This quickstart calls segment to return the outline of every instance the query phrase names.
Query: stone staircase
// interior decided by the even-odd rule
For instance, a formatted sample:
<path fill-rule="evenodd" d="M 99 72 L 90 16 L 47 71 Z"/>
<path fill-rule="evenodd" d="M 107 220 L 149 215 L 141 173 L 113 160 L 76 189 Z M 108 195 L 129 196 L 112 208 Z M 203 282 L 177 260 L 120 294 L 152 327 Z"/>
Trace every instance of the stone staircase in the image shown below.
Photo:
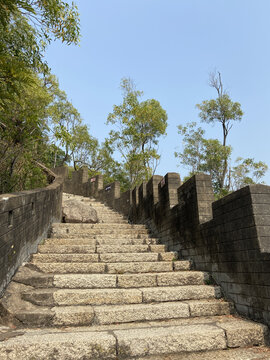
<path fill-rule="evenodd" d="M 267 328 L 263 325 L 242 319 L 232 314 L 232 306 L 221 298 L 220 287 L 210 284 L 209 276 L 205 273 L 191 270 L 190 261 L 177 260 L 177 253 L 166 251 L 166 247 L 158 243 L 158 239 L 152 237 L 143 225 L 131 225 L 120 215 L 102 204 L 90 199 L 83 199 L 96 209 L 100 220 L 99 224 L 74 224 L 62 223 L 52 225 L 51 237 L 38 247 L 38 252 L 32 256 L 31 261 L 20 268 L 7 289 L 1 301 L 1 316 L 3 325 L 0 329 L 0 359 L 85 359 L 164 359 L 171 360 L 192 359 L 196 360 L 213 359 L 270 359 L 269 349 L 263 346 L 268 337 Z M 65 194 L 64 199 L 71 196 Z"/>

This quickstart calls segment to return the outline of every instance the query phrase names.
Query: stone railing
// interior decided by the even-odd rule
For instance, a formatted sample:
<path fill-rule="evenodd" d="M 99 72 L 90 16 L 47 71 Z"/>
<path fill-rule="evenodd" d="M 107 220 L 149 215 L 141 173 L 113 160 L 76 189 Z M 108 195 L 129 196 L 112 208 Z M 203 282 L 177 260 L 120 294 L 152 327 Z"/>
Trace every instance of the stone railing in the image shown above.
<path fill-rule="evenodd" d="M 238 312 L 253 319 L 263 321 L 269 325 L 270 321 L 270 187 L 263 185 L 251 185 L 243 188 L 215 202 L 210 177 L 204 174 L 195 175 L 182 185 L 178 173 L 169 173 L 164 177 L 155 175 L 150 180 L 131 191 L 120 193 L 120 184 L 116 182 L 103 186 L 103 179 L 101 175 L 88 179 L 87 169 L 82 169 L 64 182 L 64 191 L 75 194 L 94 197 L 127 216 L 133 223 L 145 223 L 150 227 L 153 233 L 159 237 L 161 242 L 167 245 L 169 250 L 178 251 L 180 258 L 192 260 L 195 269 L 206 271 L 210 272 L 215 281 L 221 286 L 225 296 L 233 302 Z M 62 176 L 66 176 L 66 170 L 56 169 Z"/>
<path fill-rule="evenodd" d="M 50 226 L 52 222 L 60 222 L 62 214 L 62 195 L 63 181 L 61 177 L 56 176 L 51 184 L 45 188 L 9 194 L 4 194 L 0 195 L 0 285 L 0 294 L 2 293 L 16 271 L 21 264 L 28 259 L 31 254 L 35 252 L 40 241 L 47 237 Z M 54 174 L 49 173 L 50 179 Z"/>

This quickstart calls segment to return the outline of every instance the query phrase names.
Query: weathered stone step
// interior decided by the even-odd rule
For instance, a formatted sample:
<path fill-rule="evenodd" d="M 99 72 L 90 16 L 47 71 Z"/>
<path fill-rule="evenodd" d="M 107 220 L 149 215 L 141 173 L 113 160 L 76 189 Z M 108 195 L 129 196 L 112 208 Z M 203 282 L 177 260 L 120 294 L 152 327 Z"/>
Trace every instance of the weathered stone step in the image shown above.
<path fill-rule="evenodd" d="M 110 218 L 100 218 L 99 216 L 99 223 L 110 224 L 128 224 L 128 221 L 126 220 L 116 220 L 118 219 L 113 220 Z"/>
<path fill-rule="evenodd" d="M 139 238 L 135 238 L 131 236 L 127 236 L 123 237 L 119 236 L 117 237 L 113 237 L 108 235 L 104 236 L 100 236 L 99 235 L 95 236 L 95 240 L 96 239 L 98 244 L 101 245 L 132 245 L 141 244 L 154 245 L 159 244 L 159 239 L 150 236 L 139 236 Z"/>
<path fill-rule="evenodd" d="M 240 330 L 240 326 L 235 328 L 230 332 L 225 325 L 208 324 L 206 325 L 202 324 L 200 325 L 179 326 L 164 328 L 152 328 L 151 331 L 144 329 L 125 330 L 113 331 L 117 338 L 119 348 L 124 348 L 128 349 L 128 353 L 133 357 L 137 356 L 156 355 L 180 352 L 193 352 L 225 349 L 230 346 L 230 342 L 231 334 L 236 335 L 236 342 L 240 347 L 243 341 L 237 332 Z M 257 331 L 250 335 L 248 342 L 250 345 L 259 344 L 263 344 L 263 331 L 260 327 Z M 250 328 L 245 328 L 246 332 L 252 331 L 252 325 Z"/>
<path fill-rule="evenodd" d="M 232 349 L 218 350 L 198 352 L 193 352 L 189 353 L 183 352 L 175 354 L 158 355 L 142 357 L 137 357 L 136 360 L 270 360 L 270 348 L 263 346 L 254 346 L 256 347 L 240 348 Z"/>
<path fill-rule="evenodd" d="M 146 241 L 153 238 L 150 234 L 146 234 L 128 233 L 130 232 L 122 233 L 121 230 L 118 234 L 115 230 L 113 233 L 96 233 L 98 234 L 92 233 L 88 234 L 87 232 L 77 232 L 79 233 L 73 232 L 69 233 L 69 232 L 61 234 L 51 234 L 51 238 L 59 238 L 72 239 L 76 239 L 81 238 L 81 239 L 85 238 L 90 239 L 104 239 L 109 240 L 109 239 L 113 240 L 124 239 L 122 238 L 129 239 L 143 239 Z"/>
<path fill-rule="evenodd" d="M 20 330 L 7 331 L 2 336 L 8 340 L 0 342 L 0 350 L 1 360 L 9 360 L 22 359 L 29 360 L 33 359 L 44 360 L 50 359 L 65 360 L 70 358 L 71 354 L 73 359 L 129 359 L 133 358 L 140 359 L 148 359 L 176 360 L 178 357 L 170 358 L 170 356 L 179 354 L 181 360 L 186 359 L 204 360 L 209 358 L 199 358 L 203 355 L 202 351 L 215 351 L 218 355 L 224 349 L 264 344 L 265 336 L 267 330 L 265 326 L 241 320 L 231 321 L 225 317 L 223 321 L 217 321 L 202 323 L 186 323 L 182 325 L 180 320 L 174 325 L 156 325 L 152 322 L 148 323 L 139 323 L 133 328 L 126 324 L 118 330 L 119 326 L 87 327 L 75 331 L 71 328 L 55 330 L 49 329 L 27 331 L 23 334 Z M 236 351 L 241 354 L 240 349 L 231 351 Z M 229 354 L 228 350 L 223 353 Z M 109 333 L 106 329 L 111 329 Z M 166 357 L 161 358 L 162 354 Z M 255 359 L 251 357 L 246 359 Z M 212 357 L 211 359 L 219 360 Z"/>
<path fill-rule="evenodd" d="M 108 218 L 117 218 L 127 220 L 127 218 L 112 210 L 108 210 L 105 208 L 99 207 L 101 208 L 92 207 L 97 211 L 98 217 L 99 219 L 103 217 Z"/>
<path fill-rule="evenodd" d="M 94 288 L 137 288 L 141 287 L 170 286 L 193 285 L 203 285 L 208 279 L 208 275 L 205 273 L 197 271 L 169 272 L 161 273 L 123 274 L 54 274 L 43 274 L 32 270 L 27 267 L 22 267 L 17 273 L 13 279 L 14 281 L 37 288 L 51 288 L 49 287 L 76 289 L 81 288 L 89 289 Z"/>
<path fill-rule="evenodd" d="M 99 253 L 101 254 L 95 253 L 90 254 L 64 253 L 56 254 L 52 253 L 40 254 L 34 254 L 31 261 L 33 264 L 42 263 L 51 263 L 66 262 L 70 263 L 75 262 L 82 263 L 89 262 L 98 263 L 96 262 L 115 263 L 145 262 L 162 261 L 169 261 L 175 259 L 176 261 L 176 254 L 173 252 L 162 253 L 148 252 L 142 252 L 140 253 Z"/>
<path fill-rule="evenodd" d="M 95 208 L 95 209 L 97 212 L 99 220 L 103 218 L 109 218 L 107 219 L 111 218 L 118 219 L 123 219 L 127 221 L 128 220 L 124 217 L 113 211 L 108 211 L 104 209 L 99 209 Z"/>
<path fill-rule="evenodd" d="M 113 238 L 107 237 L 97 236 L 94 238 L 87 237 L 81 238 L 77 237 L 71 238 L 49 238 L 45 240 L 44 245 L 68 245 L 66 246 L 75 245 L 86 245 L 95 247 L 95 245 L 110 245 L 114 246 L 127 245 L 145 245 L 143 244 L 151 245 L 151 244 L 155 245 L 159 242 L 157 238 L 138 238 L 140 239 L 134 238 L 127 238 L 129 237 L 123 238 L 117 237 Z"/>
<path fill-rule="evenodd" d="M 23 300 L 29 301 L 35 305 L 46 306 L 61 306 L 84 305 L 127 304 L 149 303 L 156 302 L 178 301 L 189 300 L 207 299 L 220 298 L 220 288 L 216 286 L 196 285 L 190 285 L 188 286 L 162 287 L 158 288 L 119 289 L 38 289 L 25 291 L 21 295 Z"/>
<path fill-rule="evenodd" d="M 134 273 L 165 272 L 190 270 L 190 261 L 164 261 L 162 262 L 142 262 L 120 263 L 46 263 L 26 264 L 26 266 L 34 266 L 37 270 L 42 272 L 51 274 L 52 273 L 60 274 L 71 273 L 77 274 L 90 273 L 108 273 L 115 274 Z"/>
<path fill-rule="evenodd" d="M 38 248 L 38 252 L 41 254 L 73 254 L 77 253 L 82 254 L 91 254 L 96 252 L 96 244 L 95 240 L 92 245 L 72 245 L 74 244 L 66 245 L 58 245 L 56 241 L 51 245 L 47 245 L 47 241 L 44 245 L 39 245 Z"/>
<path fill-rule="evenodd" d="M 56 245 L 58 244 L 50 245 L 39 245 L 38 252 L 42 254 L 73 254 L 78 253 L 82 254 L 95 253 L 129 253 L 152 252 L 165 252 L 166 248 L 165 245 L 135 245 L 137 244 L 131 245 L 96 245 L 97 241 L 96 241 L 91 245 Z"/>
<path fill-rule="evenodd" d="M 62 228 L 66 229 L 83 230 L 87 231 L 89 230 L 98 229 L 107 230 L 109 227 L 109 230 L 115 229 L 117 230 L 121 229 L 128 230 L 134 229 L 132 230 L 147 230 L 145 226 L 146 225 L 136 224 L 110 224 L 110 227 L 106 224 L 101 223 L 93 224 L 86 224 L 76 223 L 78 224 L 70 223 L 72 224 L 66 223 L 57 223 L 59 224 L 54 224 L 52 225 L 52 229 L 62 229 Z"/>
<path fill-rule="evenodd" d="M 95 316 L 94 319 L 94 323 L 99 325 L 123 323 L 136 322 L 164 320 L 184 318 L 199 316 L 229 315 L 231 311 L 230 306 L 227 302 L 221 301 L 215 299 L 215 300 L 184 301 L 146 304 L 118 305 L 109 305 L 93 306 Z"/>
<path fill-rule="evenodd" d="M 83 230 L 85 229 L 74 231 L 76 230 L 70 229 L 57 229 L 52 232 L 52 237 L 68 237 L 66 238 L 73 237 L 90 237 L 97 236 L 110 237 L 114 238 L 121 237 L 137 238 L 146 237 L 149 235 L 147 230 L 142 230 L 144 229 L 139 230 L 131 229 L 133 230 L 123 229 L 109 229 L 109 226 L 108 229 L 96 229 Z"/>
<path fill-rule="evenodd" d="M 72 235 L 78 237 L 82 234 L 89 236 L 94 235 L 105 235 L 114 234 L 114 235 L 119 237 L 120 234 L 125 235 L 134 236 L 132 237 L 137 237 L 140 235 L 144 235 L 150 234 L 148 230 L 144 228 L 139 229 L 131 228 L 132 229 L 127 228 L 123 228 L 111 227 L 111 225 L 104 228 L 78 227 L 76 229 L 72 223 L 72 226 L 62 226 L 52 227 L 52 236 L 59 237 L 64 237 Z M 65 225 L 70 225 L 68 224 L 62 224 Z"/>
<path fill-rule="evenodd" d="M 172 302 L 148 304 L 114 305 L 105 305 L 95 306 L 87 305 L 65 306 L 58 306 L 42 311 L 39 310 L 39 305 L 35 311 L 18 311 L 13 315 L 25 325 L 33 327 L 34 326 L 82 326 L 99 325 L 120 324 L 136 322 L 152 321 L 176 319 L 196 317 L 229 315 L 231 310 L 228 303 L 214 299 L 215 300 L 204 300 L 177 302 Z"/>
<path fill-rule="evenodd" d="M 103 230 L 113 230 L 111 229 L 119 230 L 121 229 L 130 231 L 131 230 L 135 230 L 140 231 L 138 230 L 148 231 L 145 226 L 146 225 L 136 224 L 110 224 L 110 227 L 106 224 L 100 223 L 95 224 L 81 223 L 56 223 L 52 225 L 52 230 L 62 230 L 62 229 L 66 230 L 66 229 L 78 231 L 86 231 L 98 229 Z"/>
<path fill-rule="evenodd" d="M 115 245 L 111 244 L 109 245 L 98 245 L 97 248 L 97 252 L 100 253 L 107 253 L 105 254 L 112 253 L 121 253 L 150 252 L 157 252 L 159 253 L 167 251 L 165 245 L 135 245 L 137 244 L 131 245 Z"/>
<path fill-rule="evenodd" d="M 63 262 L 72 263 L 97 263 L 100 261 L 99 258 L 99 254 L 91 253 L 93 254 L 69 254 L 71 253 L 65 254 L 53 254 L 49 253 L 51 254 L 34 254 L 31 261 L 33 264 L 42 263 L 65 263 Z"/>

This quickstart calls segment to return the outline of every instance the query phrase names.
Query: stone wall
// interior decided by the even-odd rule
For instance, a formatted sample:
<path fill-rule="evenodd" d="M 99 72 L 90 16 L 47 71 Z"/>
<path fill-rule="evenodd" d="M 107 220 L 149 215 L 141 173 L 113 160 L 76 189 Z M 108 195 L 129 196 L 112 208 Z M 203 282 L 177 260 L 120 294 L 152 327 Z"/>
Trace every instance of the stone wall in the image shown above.
<path fill-rule="evenodd" d="M 233 301 L 238 312 L 253 319 L 262 321 L 270 325 L 270 187 L 263 185 L 249 185 L 215 202 L 210 177 L 204 174 L 199 174 L 194 176 L 182 185 L 178 173 L 169 173 L 164 177 L 155 175 L 147 182 L 131 191 L 120 194 L 120 184 L 116 182 L 103 187 L 103 180 L 102 175 L 92 179 L 87 179 L 87 170 L 83 169 L 65 184 L 65 190 L 75 194 L 79 190 L 81 195 L 94 197 L 127 216 L 134 222 L 147 224 L 155 235 L 159 236 L 161 242 L 167 245 L 169 250 L 178 251 L 180 258 L 192 260 L 195 269 L 207 271 L 211 273 L 214 279 L 222 288 L 224 294 L 229 300 Z M 80 185 L 76 184 L 78 179 L 82 179 Z"/>
<path fill-rule="evenodd" d="M 62 178 L 56 177 L 53 183 L 45 188 L 11 194 L 6 194 L 0 195 L 0 294 L 2 294 L 5 288 L 20 265 L 29 258 L 30 254 L 36 252 L 37 247 L 41 240 L 47 237 L 48 231 L 52 222 L 56 222 L 61 220 L 62 212 Z"/>

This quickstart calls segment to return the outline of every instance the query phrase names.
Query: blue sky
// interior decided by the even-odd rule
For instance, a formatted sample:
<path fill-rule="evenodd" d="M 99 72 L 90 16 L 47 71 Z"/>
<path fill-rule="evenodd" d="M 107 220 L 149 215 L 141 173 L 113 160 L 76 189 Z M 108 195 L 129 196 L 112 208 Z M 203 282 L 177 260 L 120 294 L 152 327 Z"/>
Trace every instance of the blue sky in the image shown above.
<path fill-rule="evenodd" d="M 228 142 L 233 148 L 233 157 L 251 157 L 265 162 L 270 166 L 269 156 L 270 130 L 270 72 L 269 68 L 270 60 L 270 0 L 108 0 L 77 0 L 81 21 L 81 46 L 64 46 L 57 42 L 51 44 L 47 51 L 46 58 L 53 72 L 59 79 L 61 88 L 65 91 L 88 125 L 92 135 L 102 141 L 109 131 L 109 127 L 105 125 L 107 115 L 113 110 L 113 104 L 121 104 L 120 80 L 124 77 L 132 77 L 139 90 L 144 90 L 144 99 L 156 98 L 168 114 L 167 136 L 160 140 L 159 149 L 161 161 L 156 173 L 164 176 L 168 172 L 179 172 L 182 177 L 187 174 L 187 169 L 178 166 L 173 152 L 181 150 L 181 139 L 177 132 L 177 125 L 192 121 L 199 121 L 196 105 L 204 100 L 217 97 L 214 91 L 208 84 L 208 73 L 216 69 L 221 72 L 224 84 L 232 99 L 241 103 L 244 114 L 242 121 L 234 125 L 228 138 Z M 213 127 L 202 125 L 206 130 L 206 136 L 221 139 L 222 129 L 218 124 Z M 270 170 L 264 180 L 270 185 Z"/>

